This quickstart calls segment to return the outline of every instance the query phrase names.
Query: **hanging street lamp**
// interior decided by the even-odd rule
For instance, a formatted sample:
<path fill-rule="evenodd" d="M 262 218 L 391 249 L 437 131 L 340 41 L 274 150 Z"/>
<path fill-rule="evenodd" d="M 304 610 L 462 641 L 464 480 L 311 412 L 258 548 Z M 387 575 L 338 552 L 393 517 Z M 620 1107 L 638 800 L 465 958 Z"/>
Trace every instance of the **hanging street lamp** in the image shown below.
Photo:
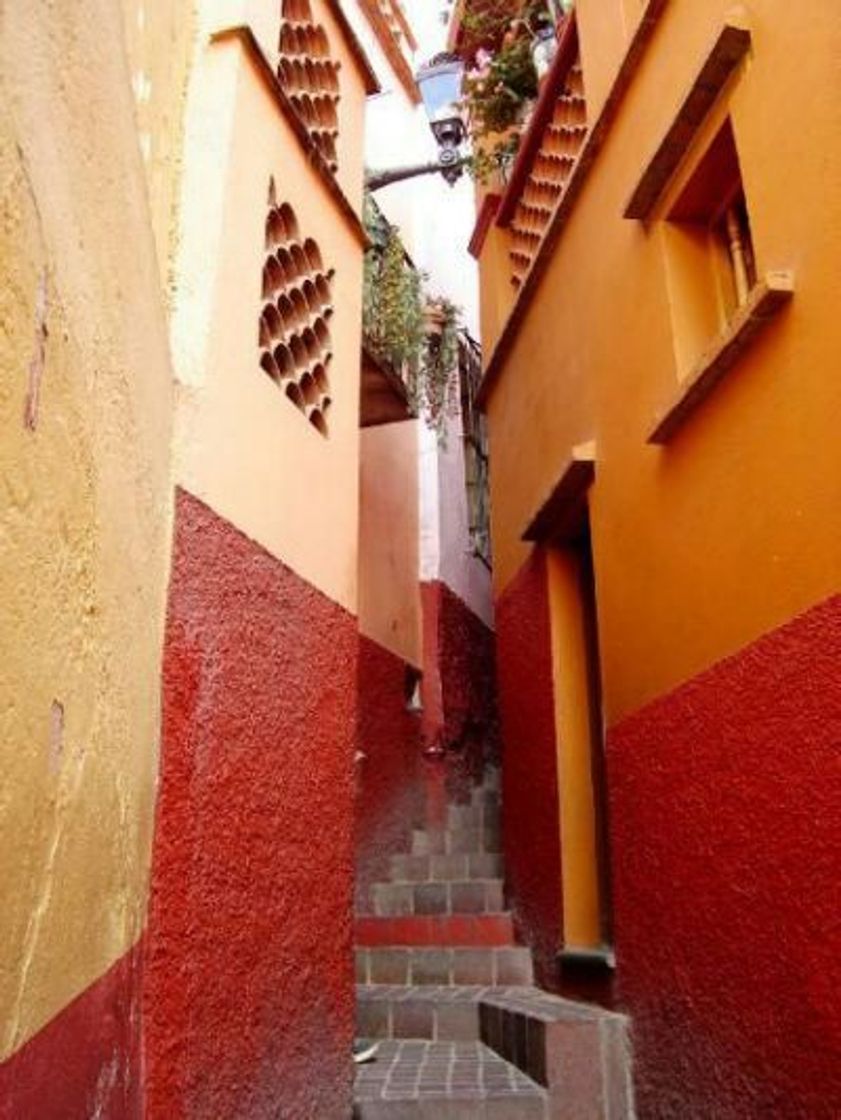
<path fill-rule="evenodd" d="M 466 132 L 459 105 L 464 64 L 456 54 L 443 53 L 435 56 L 416 73 L 416 82 L 439 150 L 437 160 L 422 164 L 372 172 L 366 176 L 366 186 L 372 192 L 392 183 L 423 175 L 440 173 L 449 184 L 453 185 L 462 175 L 465 158 L 460 151 Z"/>

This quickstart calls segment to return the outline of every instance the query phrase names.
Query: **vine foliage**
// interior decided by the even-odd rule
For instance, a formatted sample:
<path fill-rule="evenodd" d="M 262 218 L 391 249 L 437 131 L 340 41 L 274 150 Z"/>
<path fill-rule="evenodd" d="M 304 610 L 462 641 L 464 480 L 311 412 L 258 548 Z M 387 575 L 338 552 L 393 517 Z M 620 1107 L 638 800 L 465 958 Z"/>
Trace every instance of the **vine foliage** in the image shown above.
<path fill-rule="evenodd" d="M 456 404 L 458 308 L 448 300 L 430 298 L 425 289 L 426 275 L 415 268 L 406 253 L 396 228 L 388 222 L 371 196 L 366 195 L 365 222 L 371 245 L 365 256 L 363 286 L 363 330 L 366 347 L 375 359 L 399 375 L 404 385 L 412 411 L 423 416 L 428 424 L 442 435 L 446 418 Z"/>

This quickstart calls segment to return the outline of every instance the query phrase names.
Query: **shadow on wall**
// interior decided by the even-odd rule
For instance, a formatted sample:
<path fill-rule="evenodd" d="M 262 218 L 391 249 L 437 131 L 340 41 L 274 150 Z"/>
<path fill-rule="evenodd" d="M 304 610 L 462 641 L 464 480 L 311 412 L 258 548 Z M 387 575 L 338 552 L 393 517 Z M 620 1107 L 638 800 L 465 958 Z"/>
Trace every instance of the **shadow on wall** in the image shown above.
<path fill-rule="evenodd" d="M 357 671 L 356 786 L 355 824 L 356 870 L 356 910 L 364 913 L 369 907 L 370 883 L 386 878 L 390 855 L 409 850 L 413 825 L 422 819 L 424 806 L 420 714 L 409 710 L 407 692 L 407 663 L 365 635 L 360 635 Z"/>
<path fill-rule="evenodd" d="M 519 937 L 533 949 L 537 981 L 547 988 L 556 988 L 558 983 L 555 956 L 562 939 L 561 860 L 558 814 L 558 794 L 550 630 L 545 557 L 537 550 L 502 594 L 496 609 L 497 642 L 502 736 L 502 823 L 507 895 Z"/>

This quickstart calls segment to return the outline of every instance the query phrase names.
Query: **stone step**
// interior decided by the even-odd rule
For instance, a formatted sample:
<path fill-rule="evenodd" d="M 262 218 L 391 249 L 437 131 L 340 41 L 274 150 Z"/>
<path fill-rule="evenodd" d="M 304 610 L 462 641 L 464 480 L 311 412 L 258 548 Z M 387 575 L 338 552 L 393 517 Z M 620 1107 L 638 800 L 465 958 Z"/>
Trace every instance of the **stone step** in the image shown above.
<path fill-rule="evenodd" d="M 414 1038 L 441 1041 L 478 1041 L 480 1037 L 479 1002 L 482 993 L 493 990 L 482 986 L 450 985 L 359 985 L 356 990 L 356 1036 L 368 1039 Z"/>
<path fill-rule="evenodd" d="M 453 830 L 463 829 L 470 830 L 486 829 L 493 830 L 498 830 L 500 826 L 500 808 L 498 800 L 495 795 L 482 794 L 479 800 L 474 800 L 469 804 L 453 804 L 448 807 L 447 816 L 447 828 Z"/>
<path fill-rule="evenodd" d="M 566 1120 L 569 1116 L 608 1117 L 612 1120 L 630 1120 L 634 1116 L 627 1017 L 596 1007 L 563 999 L 529 986 L 434 986 L 358 985 L 357 990 L 357 1034 L 361 1037 L 381 1039 L 420 1038 L 435 1041 L 480 1041 L 550 1092 L 552 1120 Z"/>
<path fill-rule="evenodd" d="M 497 946 L 514 945 L 513 924 L 510 912 L 491 914 L 444 914 L 385 917 L 358 915 L 355 922 L 355 943 L 360 946 Z"/>
<path fill-rule="evenodd" d="M 372 898 L 374 915 L 389 916 L 440 914 L 499 913 L 503 910 L 503 884 L 500 878 L 486 880 L 478 879 L 455 880 L 436 882 L 393 882 L 375 883 L 372 887 Z"/>
<path fill-rule="evenodd" d="M 493 996 L 513 996 L 521 989 L 492 987 L 483 985 L 414 985 L 358 984 L 356 990 L 356 1037 L 371 1039 L 394 1038 L 420 1038 L 441 1041 L 475 1041 L 480 1039 L 480 1001 Z"/>
<path fill-rule="evenodd" d="M 354 1091 L 354 1120 L 470 1120 L 547 1120 L 549 1103 L 546 1091 L 500 1056 L 478 1042 L 446 1042 L 415 1040 L 381 1042 L 376 1061 L 358 1067 Z"/>
<path fill-rule="evenodd" d="M 392 881 L 432 882 L 461 881 L 476 879 L 486 880 L 500 878 L 502 874 L 502 858 L 499 854 L 484 853 L 445 855 L 441 854 L 423 855 L 401 854 L 393 856 L 391 860 L 391 873 Z"/>
<path fill-rule="evenodd" d="M 553 1106 L 550 1117 L 564 1118 L 571 1114 L 561 1106 L 574 1100 L 578 1109 L 573 1115 L 607 1117 L 611 1120 L 632 1120 L 634 1114 L 628 1017 L 592 1006 L 563 999 L 534 988 L 524 988 L 517 991 L 487 991 L 479 999 L 480 1037 L 485 1044 L 549 1091 Z"/>
<path fill-rule="evenodd" d="M 529 985 L 533 983 L 532 957 L 528 948 L 517 946 L 473 948 L 469 947 L 368 947 L 356 946 L 356 979 L 358 984 L 411 986 L 416 985 L 461 985 L 491 987 Z"/>
<path fill-rule="evenodd" d="M 449 828 L 444 830 L 420 828 L 414 829 L 412 835 L 411 854 L 415 855 L 501 853 L 501 843 L 499 827 L 490 828 Z"/>

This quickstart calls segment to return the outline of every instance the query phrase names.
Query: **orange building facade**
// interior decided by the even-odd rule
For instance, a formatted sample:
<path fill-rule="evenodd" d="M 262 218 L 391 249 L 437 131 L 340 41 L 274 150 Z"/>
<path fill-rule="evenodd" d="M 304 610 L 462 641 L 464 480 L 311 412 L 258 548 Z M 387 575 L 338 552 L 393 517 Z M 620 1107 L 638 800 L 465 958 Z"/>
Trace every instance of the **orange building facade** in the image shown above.
<path fill-rule="evenodd" d="M 840 1109 L 836 890 L 840 868 L 838 748 L 841 716 L 837 663 L 841 633 L 841 456 L 836 431 L 841 405 L 837 262 L 841 256 L 841 157 L 835 96 L 841 23 L 827 4 L 802 13 L 777 0 L 741 5 L 579 0 L 558 27 L 558 46 L 507 180 L 483 189 L 471 249 L 480 261 L 485 371 L 480 396 L 489 424 L 497 643 L 503 740 L 503 808 L 507 885 L 521 933 L 538 952 L 544 983 L 575 989 L 584 973 L 613 974 L 616 1004 L 632 1016 L 638 1105 L 643 1116 L 828 1117 Z"/>
<path fill-rule="evenodd" d="M 0 48 L 4 368 L 14 371 L 0 393 L 2 723 L 6 750 L 0 810 L 0 1118 L 152 1117 L 348 1117 L 352 1108 L 354 1015 L 354 888 L 408 844 L 425 807 L 423 741 L 475 737 L 492 691 L 489 571 L 468 544 L 461 418 L 453 419 L 452 467 L 435 475 L 438 490 L 458 489 L 456 522 L 429 532 L 453 568 L 425 572 L 421 559 L 421 443 L 437 441 L 407 405 L 406 388 L 363 353 L 364 143 L 366 104 L 382 78 L 395 93 L 394 114 L 431 145 L 412 74 L 414 39 L 399 4 L 313 0 L 203 0 L 196 4 L 149 5 L 95 0 L 58 13 L 36 3 L 3 14 Z M 470 675 L 470 645 L 482 647 L 482 679 Z M 467 606 L 478 569 L 482 618 Z M 423 672 L 435 684 L 420 715 Z"/>

